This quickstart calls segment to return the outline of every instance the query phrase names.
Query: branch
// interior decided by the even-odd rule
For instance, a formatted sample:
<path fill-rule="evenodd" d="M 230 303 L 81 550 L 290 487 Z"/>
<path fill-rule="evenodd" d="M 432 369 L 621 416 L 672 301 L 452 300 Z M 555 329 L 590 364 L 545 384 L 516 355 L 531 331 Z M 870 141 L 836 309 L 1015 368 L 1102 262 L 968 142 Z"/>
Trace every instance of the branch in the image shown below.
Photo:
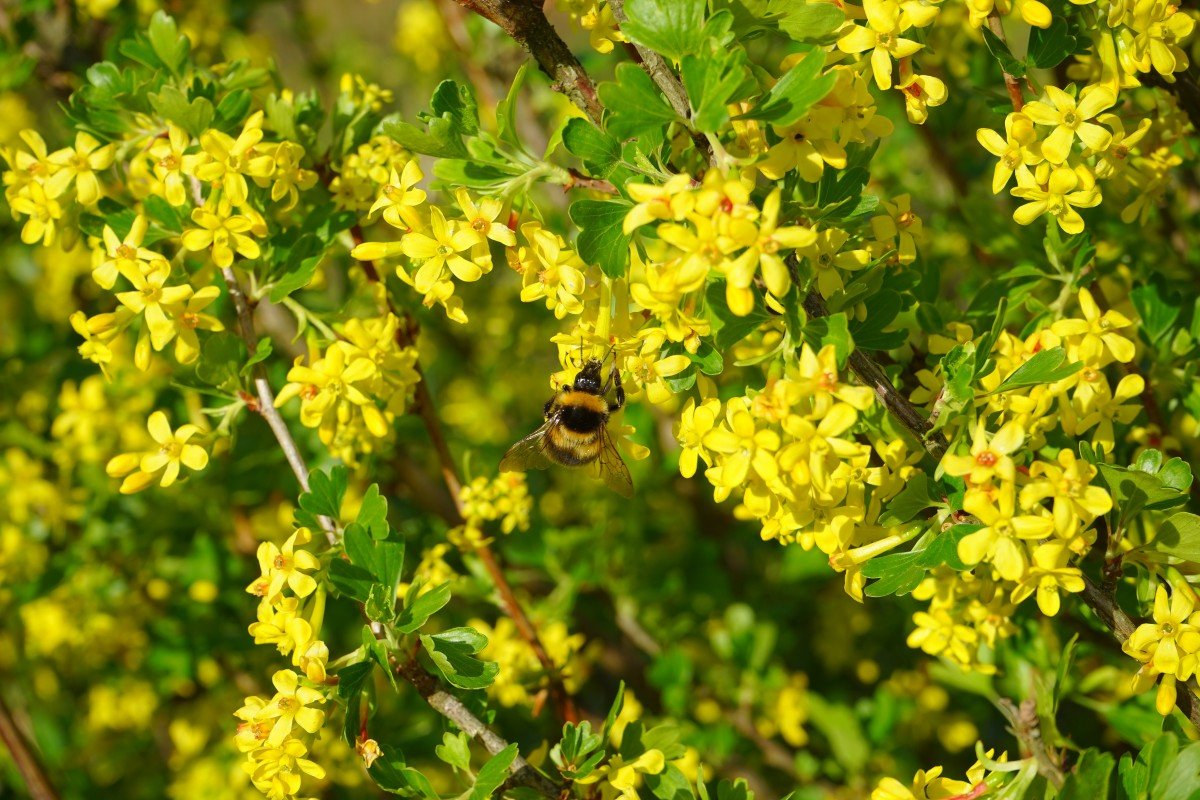
<path fill-rule="evenodd" d="M 1002 68 L 1004 81 L 1015 112 L 1021 111 L 1024 105 L 1024 100 L 1020 83 L 1016 77 Z M 988 14 L 988 24 L 993 33 L 1007 46 L 1007 40 L 998 12 L 994 10 Z"/>
<path fill-rule="evenodd" d="M 565 722 L 579 722 L 579 714 L 556 665 L 541 641 L 537 630 L 512 589 L 494 552 L 486 542 L 474 548 L 499 595 L 501 606 L 513 621 L 519 633 L 532 650 L 548 677 L 550 693 L 560 717 Z M 453 500 L 455 513 L 446 520 L 453 526 L 461 525 L 466 520 L 461 503 L 461 477 L 448 445 L 421 365 L 417 363 L 415 367 L 419 377 L 414 394 L 414 407 L 421 419 L 436 453 L 444 482 Z M 415 344 L 414 323 L 409 313 L 397 309 L 385 289 L 387 309 L 406 322 L 398 327 L 396 337 L 401 347 Z M 377 267 L 371 261 L 360 261 L 369 282 L 381 282 Z M 356 245 L 363 241 L 361 228 L 355 225 L 350 232 Z"/>
<path fill-rule="evenodd" d="M 848 358 L 851 369 L 865 385 L 870 386 L 887 411 L 913 433 L 935 460 L 940 461 L 948 448 L 948 442 L 940 432 L 931 432 L 932 424 L 915 406 L 896 389 L 879 364 L 859 349 L 855 349 Z M 810 318 L 829 316 L 823 296 L 816 292 L 811 292 L 804 298 L 803 305 Z M 793 255 L 788 261 L 794 280 L 799 288 L 798 273 Z"/>
<path fill-rule="evenodd" d="M 43 768 L 21 730 L 17 726 L 6 704 L 0 698 L 0 738 L 22 778 L 32 800 L 57 800 L 58 795 L 48 779 Z"/>
<path fill-rule="evenodd" d="M 600 124 L 602 111 L 594 84 L 579 62 L 548 21 L 539 3 L 534 0 L 456 0 L 459 4 L 494 23 L 524 48 L 537 62 L 542 70 L 554 83 L 554 88 L 564 94 L 596 124 Z"/>
<path fill-rule="evenodd" d="M 490 729 L 453 696 L 439 689 L 436 679 L 414 662 L 396 671 L 410 682 L 435 710 L 480 741 L 494 754 L 506 748 L 509 743 Z M 261 413 L 268 422 L 296 477 L 307 492 L 308 486 L 308 469 L 285 422 L 275 408 L 273 395 L 261 362 L 255 368 L 255 382 Z M 251 311 L 232 268 L 222 268 L 223 274 L 238 316 L 240 334 L 252 356 L 256 351 L 256 341 Z M 558 787 L 537 772 L 518 754 L 510 768 L 514 780 L 535 789 L 548 798 L 559 797 Z M 322 517 L 321 523 L 331 544 L 336 544 L 337 538 L 332 521 Z M 34 800 L 55 800 L 53 793 L 40 796 L 34 791 Z M 5 733 L 0 719 L 0 734 Z M 422 377 L 419 387 L 426 385 Z M 1 704 L 0 711 L 6 711 Z"/>
<path fill-rule="evenodd" d="M 680 80 L 666 60 L 659 53 L 632 42 L 632 47 L 643 69 L 663 93 L 675 112 L 684 120 L 690 120 L 692 115 L 691 105 L 685 89 Z M 714 149 L 709 141 L 699 133 L 693 132 L 692 137 L 694 144 L 710 164 L 716 164 Z M 618 24 L 624 24 L 629 20 L 624 7 L 625 0 L 609 0 L 609 6 Z"/>
<path fill-rule="evenodd" d="M 263 364 L 259 362 L 254 366 L 253 381 L 257 397 L 257 411 L 266 421 L 282 450 L 303 492 L 309 492 L 309 470 L 290 431 L 275 405 L 275 399 Z M 251 358 L 257 353 L 257 338 L 251 309 L 232 267 L 224 267 L 221 271 L 237 314 L 239 332 Z M 338 539 L 333 521 L 325 517 L 319 517 L 321 526 L 330 545 L 337 545 Z"/>
<path fill-rule="evenodd" d="M 396 672 L 412 684 L 429 705 L 473 738 L 477 739 L 494 756 L 510 744 L 496 734 L 469 711 L 458 698 L 440 689 L 436 680 L 415 661 L 409 661 L 396 667 Z M 558 798 L 561 793 L 560 787 L 532 766 L 518 753 L 510 766 L 511 775 L 509 783 L 528 787 L 546 798 Z"/>

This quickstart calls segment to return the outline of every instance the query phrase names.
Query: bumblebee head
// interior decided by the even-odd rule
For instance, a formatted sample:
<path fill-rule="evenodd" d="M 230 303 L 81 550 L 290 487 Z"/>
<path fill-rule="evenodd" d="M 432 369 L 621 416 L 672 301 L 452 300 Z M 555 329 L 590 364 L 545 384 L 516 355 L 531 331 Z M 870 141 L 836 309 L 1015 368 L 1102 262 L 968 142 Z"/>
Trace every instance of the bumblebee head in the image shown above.
<path fill-rule="evenodd" d="M 602 389 L 603 381 L 601 374 L 603 363 L 602 359 L 590 358 L 584 365 L 575 378 L 573 388 L 578 391 L 594 394 L 600 394 Z"/>

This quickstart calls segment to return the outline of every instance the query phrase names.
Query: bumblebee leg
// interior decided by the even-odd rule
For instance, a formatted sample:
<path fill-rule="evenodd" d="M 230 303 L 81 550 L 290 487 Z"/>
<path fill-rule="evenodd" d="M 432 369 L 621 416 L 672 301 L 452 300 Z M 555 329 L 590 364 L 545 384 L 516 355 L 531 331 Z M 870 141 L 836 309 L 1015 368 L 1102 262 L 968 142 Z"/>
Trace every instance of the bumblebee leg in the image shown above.
<path fill-rule="evenodd" d="M 615 384 L 616 403 L 609 403 L 609 413 L 614 413 L 620 410 L 625 404 L 625 394 L 617 365 L 614 363 L 610 377 L 610 382 Z"/>

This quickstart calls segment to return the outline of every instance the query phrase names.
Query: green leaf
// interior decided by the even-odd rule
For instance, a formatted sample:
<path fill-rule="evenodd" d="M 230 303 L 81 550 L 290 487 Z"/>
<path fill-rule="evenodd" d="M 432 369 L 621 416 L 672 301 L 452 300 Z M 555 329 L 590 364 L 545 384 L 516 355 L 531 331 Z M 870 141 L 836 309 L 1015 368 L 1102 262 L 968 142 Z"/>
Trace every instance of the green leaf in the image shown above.
<path fill-rule="evenodd" d="M 1131 300 L 1141 320 L 1138 331 L 1152 346 L 1167 334 L 1180 316 L 1182 309 L 1177 299 L 1168 297 L 1164 287 L 1158 281 L 1138 286 L 1130 292 Z"/>
<path fill-rule="evenodd" d="M 1179 751 L 1175 758 L 1164 764 L 1161 771 L 1152 785 L 1151 797 L 1155 800 L 1196 800 L 1200 793 L 1200 743 L 1194 743 Z"/>
<path fill-rule="evenodd" d="M 831 91 L 836 81 L 836 75 L 832 72 L 823 73 L 825 66 L 825 52 L 819 48 L 814 48 L 785 75 L 759 100 L 754 109 L 738 118 L 763 120 L 781 127 L 794 124 Z"/>
<path fill-rule="evenodd" d="M 959 558 L 957 552 L 958 544 L 963 537 L 983 526 L 977 525 L 959 524 L 933 538 L 924 549 L 875 557 L 862 566 L 862 575 L 877 580 L 866 587 L 865 594 L 874 597 L 896 594 L 901 595 L 910 593 L 923 579 L 927 571 L 943 564 L 947 565 L 956 570 L 962 570 L 967 567 Z"/>
<path fill-rule="evenodd" d="M 704 41 L 703 29 L 706 0 L 626 0 L 625 9 L 629 20 L 621 24 L 621 30 L 633 41 L 668 58 L 678 61 L 685 55 L 697 53 Z"/>
<path fill-rule="evenodd" d="M 208 337 L 202 348 L 201 355 L 196 367 L 196 376 L 204 383 L 218 387 L 227 387 L 237 384 L 240 365 L 246 357 L 246 348 L 240 337 L 228 332 L 220 332 Z"/>
<path fill-rule="evenodd" d="M 405 607 L 396 620 L 395 627 L 400 633 L 407 634 L 413 633 L 423 626 L 430 617 L 445 606 L 451 598 L 451 582 L 447 581 L 426 593 L 410 598 L 406 598 Z"/>
<path fill-rule="evenodd" d="M 1150 797 L 1149 790 L 1157 781 L 1165 766 L 1174 760 L 1178 752 L 1178 742 L 1174 735 L 1163 734 L 1144 745 L 1135 760 L 1128 752 L 1122 756 L 1118 771 L 1122 787 L 1128 800 L 1140 800 L 1140 798 Z"/>
<path fill-rule="evenodd" d="M 857 348 L 872 350 L 886 350 L 901 346 L 907 340 L 907 333 L 903 331 L 884 331 L 898 316 L 904 304 L 899 293 L 888 290 L 882 290 L 873 294 L 866 300 L 866 318 L 860 321 L 856 318 L 849 322 L 849 331 Z"/>
<path fill-rule="evenodd" d="M 395 618 L 395 589 L 380 583 L 374 583 L 370 587 L 364 609 L 368 619 L 374 622 L 389 623 Z"/>
<path fill-rule="evenodd" d="M 334 558 L 330 563 L 328 571 L 328 577 L 335 590 L 343 596 L 349 597 L 361 603 L 366 603 L 370 598 L 372 588 L 377 585 L 375 577 L 369 570 L 353 564 L 349 561 L 341 558 Z"/>
<path fill-rule="evenodd" d="M 999 63 L 1002 70 L 1017 78 L 1023 77 L 1026 72 L 1025 64 L 1013 56 L 1006 43 L 985 26 L 980 29 L 989 50 Z"/>
<path fill-rule="evenodd" d="M 871 754 L 871 747 L 863 732 L 857 716 L 849 707 L 826 700 L 816 693 L 809 693 L 808 698 L 812 723 L 826 738 L 835 757 L 842 767 L 852 774 L 857 774 L 864 768 Z M 724 781 L 718 790 L 718 798 L 732 797 L 729 793 L 722 791 Z"/>
<path fill-rule="evenodd" d="M 179 74 L 181 68 L 186 61 L 190 52 L 190 43 L 186 36 L 179 34 L 174 19 L 160 9 L 152 17 L 147 33 L 148 40 L 154 52 L 165 66 L 174 74 Z"/>
<path fill-rule="evenodd" d="M 1153 541 L 1149 543 L 1148 547 L 1159 552 L 1191 562 L 1200 564 L 1200 516 L 1186 512 L 1177 512 L 1160 525 Z"/>
<path fill-rule="evenodd" d="M 258 342 L 255 349 L 255 353 L 248 358 L 239 373 L 243 376 L 249 376 L 254 366 L 265 361 L 273 353 L 273 344 L 270 336 L 264 336 Z"/>
<path fill-rule="evenodd" d="M 1056 13 L 1050 26 L 1044 29 L 1033 26 L 1030 34 L 1027 52 L 1027 59 L 1032 66 L 1043 69 L 1053 69 L 1076 50 L 1077 40 L 1071 31 L 1071 27 L 1067 19 Z"/>
<path fill-rule="evenodd" d="M 769 7 L 769 13 L 782 15 L 776 20 L 780 30 L 796 42 L 817 44 L 824 43 L 846 20 L 846 15 L 839 7 L 830 3 L 810 3 L 797 0 L 772 0 Z"/>
<path fill-rule="evenodd" d="M 174 123 L 193 136 L 198 136 L 210 127 L 215 116 L 215 111 L 211 101 L 203 97 L 198 97 L 189 101 L 186 95 L 176 87 L 168 84 L 163 86 L 157 93 L 148 94 L 147 97 L 153 110 L 168 121 Z"/>
<path fill-rule="evenodd" d="M 374 539 L 387 539 L 390 530 L 387 521 L 388 505 L 386 500 L 380 495 L 378 484 L 372 483 L 364 494 L 356 521 L 368 531 Z"/>
<path fill-rule="evenodd" d="M 938 501 L 931 495 L 929 481 L 925 474 L 918 472 L 910 479 L 901 492 L 889 501 L 886 508 L 879 517 L 879 524 L 886 526 L 903 524 L 911 520 L 922 511 L 934 505 Z"/>
<path fill-rule="evenodd" d="M 725 296 L 725 283 L 721 281 L 712 281 L 705 287 L 705 304 L 711 323 L 717 349 L 724 352 L 759 328 L 770 316 L 763 307 L 761 302 L 757 297 L 754 309 L 745 316 L 736 316 L 728 307 Z"/>
<path fill-rule="evenodd" d="M 364 661 L 344 667 L 336 672 L 338 678 L 337 695 L 346 702 L 346 710 L 344 719 L 343 736 L 347 743 L 353 745 L 357 740 L 359 731 L 361 695 L 375 668 L 375 663 L 371 661 Z"/>
<path fill-rule="evenodd" d="M 635 64 L 623 63 L 616 67 L 615 82 L 602 83 L 597 91 L 609 114 L 605 121 L 608 131 L 619 139 L 634 138 L 653 131 L 659 132 L 669 123 L 679 118 L 647 74 Z"/>
<path fill-rule="evenodd" d="M 506 97 L 497 102 L 496 112 L 497 138 L 501 141 L 514 147 L 525 148 L 516 127 L 516 110 L 518 98 L 528 72 L 528 61 L 519 67 L 510 84 Z"/>
<path fill-rule="evenodd" d="M 693 125 L 697 131 L 713 133 L 719 131 L 729 120 L 727 106 L 738 98 L 749 84 L 749 77 L 746 52 L 741 48 L 733 48 L 706 55 L 688 55 L 683 58 L 681 66 L 681 76 L 693 110 L 692 117 Z"/>
<path fill-rule="evenodd" d="M 573 222 L 581 228 L 577 241 L 578 253 L 587 262 L 597 264 L 608 277 L 615 279 L 623 277 L 628 266 L 630 236 L 625 234 L 622 227 L 627 213 L 631 206 L 627 201 L 579 200 L 571 204 L 569 214 Z"/>
<path fill-rule="evenodd" d="M 850 333 L 848 319 L 846 312 L 839 312 L 823 317 L 810 318 L 803 330 L 804 338 L 814 350 L 818 351 L 827 345 L 833 345 L 839 367 L 844 367 L 850 355 L 855 350 L 855 342 Z"/>
<path fill-rule="evenodd" d="M 459 627 L 431 635 L 420 635 L 420 641 L 436 667 L 449 684 L 464 689 L 484 689 L 493 682 L 498 672 L 498 665 L 493 662 L 485 662 L 475 657 L 487 644 L 488 640 L 484 635 L 469 627 Z"/>
<path fill-rule="evenodd" d="M 1103 800 L 1108 797 L 1109 784 L 1114 764 L 1114 757 L 1109 753 L 1103 753 L 1095 749 L 1088 749 L 1081 754 L 1079 760 L 1068 774 L 1058 795 L 1058 800 Z"/>
<path fill-rule="evenodd" d="M 300 495 L 298 502 L 300 508 L 316 516 L 324 516 L 337 519 L 346 490 L 348 479 L 348 472 L 346 466 L 338 465 L 328 471 L 314 470 L 309 475 L 309 491 Z"/>
<path fill-rule="evenodd" d="M 600 734 L 602 742 L 607 742 L 612 728 L 623 707 L 623 703 L 625 687 L 624 680 L 620 681 L 612 704 L 606 718 Z"/>
<path fill-rule="evenodd" d="M 518 745 L 514 743 L 509 745 L 491 758 L 479 771 L 476 776 L 475 783 L 469 795 L 469 800 L 488 800 L 507 778 L 509 769 L 518 754 Z"/>
<path fill-rule="evenodd" d="M 1114 509 L 1117 509 L 1122 521 L 1133 517 L 1145 510 L 1162 510 L 1183 505 L 1187 502 L 1187 495 L 1172 486 L 1167 486 L 1157 474 L 1150 474 L 1142 470 L 1103 463 L 1097 464 L 1100 475 L 1112 496 Z"/>
<path fill-rule="evenodd" d="M 315 233 L 304 233 L 290 247 L 280 275 L 273 283 L 269 295 L 272 303 L 280 303 L 293 293 L 307 286 L 311 281 L 319 264 L 324 256 L 322 241 Z"/>
<path fill-rule="evenodd" d="M 430 107 L 435 117 L 442 118 L 449 118 L 457 131 L 465 135 L 474 136 L 480 132 L 477 104 L 470 88 L 451 80 L 443 80 L 435 89 L 430 102 Z"/>
<path fill-rule="evenodd" d="M 467 158 L 468 152 L 462 141 L 461 131 L 450 118 L 439 118 L 429 119 L 425 130 L 396 118 L 384 120 L 381 126 L 382 133 L 392 138 L 404 147 L 415 152 L 440 158 Z"/>
<path fill-rule="evenodd" d="M 1004 380 L 991 394 L 996 394 L 1020 388 L 1056 382 L 1071 376 L 1083 368 L 1082 362 L 1066 362 L 1067 353 L 1061 345 L 1037 353 L 1008 376 Z"/>
<path fill-rule="evenodd" d="M 470 750 L 470 737 L 464 732 L 460 732 L 456 735 L 446 731 L 443 735 L 443 743 L 435 747 L 435 753 L 437 757 L 457 770 L 464 772 L 469 772 L 471 759 Z"/>
<path fill-rule="evenodd" d="M 621 145 L 617 139 L 598 128 L 587 120 L 580 118 L 572 118 L 567 123 L 562 132 L 563 143 L 567 150 L 581 160 L 591 176 L 605 179 L 621 161 Z"/>

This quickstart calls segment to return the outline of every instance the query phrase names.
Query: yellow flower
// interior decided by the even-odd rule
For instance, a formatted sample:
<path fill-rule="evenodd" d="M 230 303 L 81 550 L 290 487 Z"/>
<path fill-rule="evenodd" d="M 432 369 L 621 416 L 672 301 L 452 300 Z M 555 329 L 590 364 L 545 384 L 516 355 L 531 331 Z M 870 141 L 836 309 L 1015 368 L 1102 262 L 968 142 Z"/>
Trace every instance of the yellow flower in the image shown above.
<path fill-rule="evenodd" d="M 270 598 L 264 597 L 257 609 L 257 620 L 248 626 L 248 632 L 253 638 L 255 644 L 275 644 L 279 653 L 285 655 L 290 654 L 295 646 L 295 640 L 291 633 L 292 622 L 298 617 L 299 601 L 296 597 L 285 597 L 273 605 Z M 255 583 L 247 590 L 254 594 Z"/>
<path fill-rule="evenodd" d="M 989 561 L 1003 579 L 1013 581 L 1021 580 L 1027 568 L 1025 551 L 1020 539 L 1041 539 L 1051 535 L 1054 529 L 1053 521 L 1048 515 L 1016 515 L 1015 491 L 1010 487 L 1002 487 L 994 492 L 995 498 L 980 490 L 968 490 L 963 503 L 964 510 L 976 516 L 986 526 L 963 537 L 958 544 L 958 556 L 968 566 Z"/>
<path fill-rule="evenodd" d="M 1020 172 L 1028 172 L 1028 166 L 1041 162 L 1043 159 L 1032 120 L 1026 114 L 1014 112 L 1007 115 L 1005 121 L 1006 138 L 1002 138 L 993 130 L 982 128 L 977 130 L 977 139 L 983 148 L 999 158 L 993 173 L 992 190 L 994 194 L 999 193 L 1008 183 L 1014 174 Z"/>
<path fill-rule="evenodd" d="M 145 275 L 153 269 L 169 268 L 164 258 L 160 255 L 142 246 L 148 225 L 147 219 L 139 214 L 134 220 L 129 232 L 122 241 L 109 225 L 105 225 L 102 236 L 107 257 L 92 271 L 92 277 L 101 288 L 110 289 L 114 286 L 118 275 Z"/>
<path fill-rule="evenodd" d="M 352 348 L 339 340 L 330 345 L 323 356 L 308 366 L 301 364 L 302 358 L 298 358 L 286 377 L 289 382 L 278 394 L 275 401 L 276 406 L 281 406 L 297 395 L 302 397 L 300 420 L 307 427 L 320 428 L 323 439 L 328 444 L 346 412 L 357 408 L 371 435 L 381 438 L 387 435 L 389 428 L 388 423 L 371 398 L 357 384 L 369 385 L 377 373 L 374 361 L 363 357 L 355 357 Z"/>
<path fill-rule="evenodd" d="M 905 785 L 893 778 L 886 777 L 881 780 L 870 796 L 870 800 L 932 800 L 966 794 L 971 790 L 971 784 L 942 777 L 942 766 L 936 766 L 928 770 L 917 770 L 910 787 Z"/>
<path fill-rule="evenodd" d="M 1090 172 L 1085 166 L 1081 165 L 1074 169 L 1064 166 L 1056 167 L 1050 172 L 1048 182 L 1042 186 L 1030 172 L 1017 172 L 1018 186 L 1010 191 L 1015 196 L 1031 201 L 1018 207 L 1012 216 L 1019 224 L 1028 225 L 1041 215 L 1048 213 L 1055 217 L 1060 228 L 1068 234 L 1077 234 L 1084 230 L 1084 221 L 1074 207 L 1092 207 L 1101 203 L 1101 195 Z"/>
<path fill-rule="evenodd" d="M 300 791 L 303 773 L 317 779 L 325 778 L 325 770 L 305 756 L 308 748 L 299 739 L 288 739 L 275 746 L 268 746 L 252 753 L 251 760 L 243 765 L 255 786 L 270 798 L 291 798 Z"/>
<path fill-rule="evenodd" d="M 915 124 L 922 124 L 928 119 L 928 108 L 942 105 L 946 101 L 948 94 L 945 84 L 939 79 L 933 76 L 914 74 L 902 80 L 896 87 L 903 95 L 908 119 Z"/>
<path fill-rule="evenodd" d="M 24 188 L 21 193 L 11 200 L 12 212 L 30 217 L 21 230 L 21 240 L 26 244 L 34 244 L 40 240 L 42 245 L 46 247 L 52 246 L 56 240 L 57 222 L 63 217 L 63 208 L 56 198 L 57 194 L 49 194 L 42 184 L 34 182 Z"/>
<path fill-rule="evenodd" d="M 886 90 L 892 87 L 892 60 L 910 56 L 922 49 L 923 45 L 915 41 L 903 38 L 899 35 L 909 26 L 908 20 L 902 18 L 902 9 L 895 0 L 864 0 L 863 6 L 867 19 L 867 27 L 852 25 L 849 30 L 838 39 L 837 46 L 842 52 L 852 54 L 872 49 L 871 60 L 872 72 L 878 88 Z"/>
<path fill-rule="evenodd" d="M 402 241 L 402 250 L 407 257 L 422 260 L 412 281 L 417 292 L 426 293 L 441 279 L 447 268 L 457 279 L 469 282 L 477 280 L 486 272 L 478 262 L 464 258 L 460 253 L 471 248 L 475 243 L 475 237 L 470 230 L 459 228 L 456 221 L 447 221 L 439 208 L 434 206 L 430 208 L 430 236 L 416 230 L 405 234 Z M 490 256 L 486 265 L 490 270 Z"/>
<path fill-rule="evenodd" d="M 781 298 L 790 290 L 791 280 L 780 251 L 808 247 L 817 242 L 817 235 L 807 227 L 795 225 L 777 228 L 782 189 L 777 188 L 765 200 L 757 226 L 756 236 L 745 251 L 726 267 L 726 299 L 731 312 L 743 317 L 753 309 L 754 297 L 751 285 L 760 268 L 768 291 L 777 298 Z"/>
<path fill-rule="evenodd" d="M 55 152 L 48 157 L 49 162 L 60 168 L 47 179 L 47 193 L 53 197 L 59 197 L 74 181 L 77 201 L 86 206 L 92 205 L 102 197 L 102 188 L 95 172 L 110 167 L 115 156 L 115 144 L 102 145 L 93 136 L 80 131 L 76 136 L 75 145 Z"/>
<path fill-rule="evenodd" d="M 849 234 L 837 228 L 830 228 L 816 232 L 816 241 L 812 246 L 805 249 L 803 253 L 815 271 L 818 289 L 822 296 L 828 298 L 843 289 L 845 283 L 838 269 L 854 271 L 864 268 L 871 261 L 868 250 L 860 249 L 841 251 L 849 238 Z"/>
<path fill-rule="evenodd" d="M 715 427 L 720 411 L 720 401 L 715 398 L 709 398 L 697 406 L 693 398 L 689 398 L 676 425 L 675 435 L 681 449 L 679 463 L 680 472 L 683 477 L 690 478 L 695 474 L 700 458 L 707 464 L 712 465 L 712 458 L 705 445 L 705 438 Z"/>
<path fill-rule="evenodd" d="M 176 331 L 175 357 L 182 364 L 188 364 L 196 361 L 200 354 L 200 345 L 195 330 L 220 331 L 224 330 L 223 322 L 213 316 L 201 312 L 221 295 L 218 287 L 211 285 L 194 292 L 183 307 L 172 307 L 169 314 Z"/>
<path fill-rule="evenodd" d="M 184 154 L 191 141 L 190 135 L 182 129 L 168 122 L 166 138 L 158 137 L 149 148 L 149 154 L 154 160 L 153 169 L 156 176 L 162 183 L 165 198 L 173 206 L 181 206 L 187 203 L 188 197 L 185 177 L 182 170 Z"/>
<path fill-rule="evenodd" d="M 476 204 L 466 189 L 460 187 L 456 193 L 456 200 L 465 217 L 466 229 L 476 237 L 476 244 L 485 246 L 488 239 L 510 247 L 516 244 L 515 232 L 505 224 L 496 220 L 503 209 L 503 202 L 496 198 L 484 197 Z"/>
<path fill-rule="evenodd" d="M 317 589 L 316 581 L 304 572 L 319 569 L 320 563 L 314 555 L 306 550 L 296 548 L 311 541 L 311 532 L 306 528 L 299 528 L 289 537 L 281 548 L 270 542 L 261 543 L 256 553 L 262 576 L 269 583 L 263 597 L 272 598 L 279 594 L 285 584 L 299 597 L 306 597 Z"/>
<path fill-rule="evenodd" d="M 624 233 L 629 234 L 639 227 L 655 220 L 681 221 L 691 211 L 695 201 L 694 195 L 689 191 L 692 183 L 691 175 L 680 174 L 674 176 L 661 186 L 657 185 L 630 183 L 625 187 L 636 204 L 626 215 L 623 225 Z"/>
<path fill-rule="evenodd" d="M 1020 502 L 1023 507 L 1030 508 L 1048 498 L 1053 500 L 1053 514 L 1056 531 L 1060 537 L 1070 540 L 1075 534 L 1081 524 L 1087 526 L 1099 516 L 1112 510 L 1112 497 L 1102 487 L 1088 485 L 1097 472 L 1097 468 L 1082 459 L 1077 459 L 1073 451 L 1064 447 L 1057 455 L 1057 465 L 1038 460 L 1030 468 L 1031 482 L 1021 489 Z"/>
<path fill-rule="evenodd" d="M 416 158 L 406 162 L 400 174 L 393 168 L 390 173 L 389 181 L 381 188 L 379 196 L 368 212 L 372 216 L 382 209 L 384 222 L 405 232 L 420 226 L 419 220 L 414 210 L 426 201 L 427 195 L 424 190 L 415 187 L 424 177 Z"/>
<path fill-rule="evenodd" d="M 1094 151 L 1103 150 L 1108 147 L 1112 137 L 1110 132 L 1101 126 L 1088 121 L 1116 103 L 1116 95 L 1109 86 L 1097 84 L 1086 87 L 1080 94 L 1078 102 L 1066 92 L 1051 84 L 1044 87 L 1049 102 L 1035 101 L 1025 105 L 1022 112 L 1037 124 L 1051 126 L 1055 129 L 1041 143 L 1041 154 L 1053 164 L 1060 164 L 1065 161 L 1076 138 L 1086 147 Z"/>
<path fill-rule="evenodd" d="M 1172 589 L 1169 598 L 1165 585 L 1158 584 L 1153 609 L 1153 621 L 1139 625 L 1122 646 L 1126 653 L 1145 664 L 1142 671 L 1135 677 L 1135 690 L 1148 689 L 1161 675 L 1162 679 L 1156 701 L 1156 709 L 1164 716 L 1170 713 L 1176 697 L 1176 679 L 1186 681 L 1194 675 L 1200 663 L 1200 614 L 1195 614 L 1195 605 L 1188 590 Z"/>
<path fill-rule="evenodd" d="M 947 452 L 943 457 L 941 465 L 946 474 L 963 477 L 971 484 L 982 485 L 997 477 L 1004 481 L 1011 482 L 1015 480 L 1016 468 L 1011 454 L 1017 451 L 1025 439 L 1025 430 L 1016 422 L 1006 423 L 989 441 L 985 424 L 981 419 L 973 430 L 971 455 L 958 455 Z"/>
<path fill-rule="evenodd" d="M 1169 76 L 1174 72 L 1186 69 L 1188 65 L 1188 53 L 1180 46 L 1191 34 L 1196 22 L 1188 13 L 1180 13 L 1180 5 L 1159 0 L 1139 0 L 1133 7 L 1131 27 L 1135 32 L 1131 56 L 1138 71 L 1147 72 L 1152 68 L 1161 75 Z"/>
<path fill-rule="evenodd" d="M 615 791 L 614 797 L 618 797 L 622 800 L 638 800 L 637 786 L 641 781 L 640 774 L 656 775 L 662 772 L 666 765 L 665 759 L 661 750 L 649 749 L 635 760 L 627 762 L 619 755 L 613 756 L 607 764 L 583 778 L 576 780 L 578 784 L 588 785 L 603 780 Z"/>
<path fill-rule="evenodd" d="M 185 424 L 172 432 L 165 413 L 156 410 L 148 419 L 148 430 L 152 438 L 159 446 L 158 450 L 148 453 L 142 457 L 139 466 L 142 471 L 151 474 L 164 470 L 159 484 L 165 487 L 171 485 L 177 478 L 182 466 L 195 471 L 204 469 L 208 462 L 208 454 L 202 446 L 188 442 L 200 429 L 194 424 Z"/>
<path fill-rule="evenodd" d="M 1078 361 L 1090 362 L 1099 361 L 1105 350 L 1116 361 L 1127 364 L 1135 356 L 1135 347 L 1132 341 L 1116 331 L 1130 326 L 1132 321 L 1111 308 L 1102 314 L 1089 289 L 1081 289 L 1077 296 L 1084 319 L 1065 319 L 1054 322 L 1050 329 L 1054 334 L 1065 337 L 1081 336 L 1075 355 Z"/>
<path fill-rule="evenodd" d="M 291 670 L 278 670 L 273 675 L 272 682 L 276 689 L 276 695 L 261 712 L 263 718 L 276 720 L 267 741 L 269 746 L 278 746 L 288 735 L 295 724 L 309 733 L 314 733 L 319 730 L 324 721 L 324 712 L 308 707 L 314 703 L 324 703 L 324 697 L 314 689 L 300 685 L 298 675 Z"/>
<path fill-rule="evenodd" d="M 1052 541 L 1034 547 L 1032 554 L 1032 566 L 1011 594 L 1012 603 L 1020 603 L 1036 590 L 1038 607 L 1046 616 L 1055 616 L 1060 608 L 1059 590 L 1075 593 L 1085 589 L 1081 571 L 1068 565 L 1072 554 L 1064 541 Z"/>
<path fill-rule="evenodd" d="M 253 232 L 254 222 L 251 217 L 233 213 L 229 203 L 223 201 L 215 205 L 211 204 L 192 210 L 192 219 L 199 227 L 186 230 L 182 235 L 181 242 L 184 248 L 191 251 L 210 249 L 213 261 L 220 268 L 230 267 L 234 260 L 235 252 L 248 259 L 257 259 L 261 253 L 258 243 L 246 233 Z"/>
<path fill-rule="evenodd" d="M 261 110 L 248 117 L 237 140 L 225 133 L 212 128 L 200 135 L 201 152 L 183 157 L 182 171 L 220 188 L 224 199 L 237 208 L 246 204 L 249 190 L 246 175 L 257 177 L 269 176 L 273 167 L 268 158 L 265 162 L 257 157 L 253 147 L 263 139 L 262 126 L 264 115 Z"/>
<path fill-rule="evenodd" d="M 143 315 L 155 350 L 160 350 L 175 337 L 177 330 L 170 315 L 174 308 L 187 301 L 194 293 L 189 285 L 173 286 L 164 286 L 169 274 L 168 269 L 154 269 L 146 274 L 131 271 L 127 276 L 134 287 L 134 291 L 120 292 L 115 296 L 123 305 L 135 314 Z"/>

